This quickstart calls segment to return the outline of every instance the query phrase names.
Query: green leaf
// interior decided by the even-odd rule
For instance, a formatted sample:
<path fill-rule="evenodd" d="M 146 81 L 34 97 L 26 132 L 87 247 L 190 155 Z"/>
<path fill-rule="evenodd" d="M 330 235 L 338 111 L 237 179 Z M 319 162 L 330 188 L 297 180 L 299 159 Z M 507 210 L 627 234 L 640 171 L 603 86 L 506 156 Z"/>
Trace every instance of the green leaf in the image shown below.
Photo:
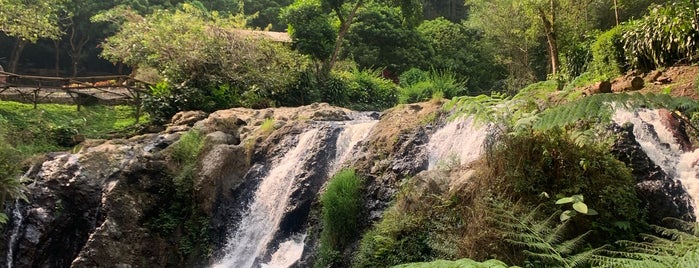
<path fill-rule="evenodd" d="M 574 216 L 576 213 L 575 211 L 567 210 L 560 215 L 560 221 L 566 221 Z"/>
<path fill-rule="evenodd" d="M 565 198 L 558 199 L 555 204 L 559 205 L 561 204 L 565 204 L 574 202 L 573 198 L 571 197 L 563 197 Z"/>
<path fill-rule="evenodd" d="M 584 214 L 588 214 L 588 208 L 586 204 L 581 202 L 577 202 L 573 204 L 573 209 L 574 209 L 579 212 Z"/>
<path fill-rule="evenodd" d="M 584 202 L 584 200 L 583 195 L 579 195 L 580 194 L 576 195 L 573 195 L 572 197 L 575 202 Z"/>
<path fill-rule="evenodd" d="M 591 216 L 600 214 L 595 210 L 591 208 L 588 208 L 588 210 L 587 215 Z"/>

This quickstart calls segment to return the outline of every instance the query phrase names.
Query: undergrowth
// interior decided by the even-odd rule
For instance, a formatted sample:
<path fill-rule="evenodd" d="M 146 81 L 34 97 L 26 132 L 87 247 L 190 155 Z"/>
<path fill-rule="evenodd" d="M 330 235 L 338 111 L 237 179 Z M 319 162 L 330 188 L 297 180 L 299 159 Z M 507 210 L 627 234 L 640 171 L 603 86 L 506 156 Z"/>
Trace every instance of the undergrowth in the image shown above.
<path fill-rule="evenodd" d="M 164 238 L 171 239 L 176 236 L 178 252 L 183 259 L 205 259 L 211 252 L 211 239 L 209 231 L 210 219 L 201 212 L 194 197 L 194 180 L 197 170 L 199 156 L 203 148 L 204 140 L 202 135 L 196 130 L 191 130 L 182 135 L 179 140 L 168 148 L 169 157 L 173 166 L 169 172 L 170 182 L 164 183 L 161 192 L 162 206 L 144 221 L 146 226 Z"/>
<path fill-rule="evenodd" d="M 329 182 L 326 191 L 321 195 L 322 213 L 322 229 L 320 240 L 319 258 L 314 267 L 325 267 L 338 265 L 344 261 L 340 258 L 343 251 L 358 233 L 359 215 L 360 215 L 362 179 L 357 175 L 353 169 L 343 169 L 336 174 Z M 349 263 L 345 263 L 345 267 Z"/>
<path fill-rule="evenodd" d="M 8 133 L 12 133 L 12 138 L 5 141 L 27 156 L 36 153 L 64 150 L 76 144 L 74 137 L 80 137 L 97 139 L 102 138 L 108 138 L 114 135 L 123 136 L 129 135 L 135 131 L 135 119 L 133 115 L 133 107 L 127 106 L 103 106 L 99 105 L 82 107 L 81 111 L 77 111 L 74 105 L 52 104 L 39 104 L 36 110 L 32 105 L 9 101 L 0 101 L 0 127 Z M 144 115 L 139 122 L 147 122 L 148 118 Z"/>

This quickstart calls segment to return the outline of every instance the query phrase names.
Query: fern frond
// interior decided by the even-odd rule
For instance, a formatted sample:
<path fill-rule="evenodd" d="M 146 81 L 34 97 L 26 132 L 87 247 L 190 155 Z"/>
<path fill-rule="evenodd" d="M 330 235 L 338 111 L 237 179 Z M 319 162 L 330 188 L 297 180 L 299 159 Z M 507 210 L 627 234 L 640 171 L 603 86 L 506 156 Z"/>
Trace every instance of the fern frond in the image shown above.
<path fill-rule="evenodd" d="M 591 230 L 586 232 L 572 239 L 560 242 L 559 244 L 556 244 L 555 249 L 557 251 L 564 255 L 571 254 L 577 249 L 584 244 L 585 240 L 585 238 L 591 234 Z"/>

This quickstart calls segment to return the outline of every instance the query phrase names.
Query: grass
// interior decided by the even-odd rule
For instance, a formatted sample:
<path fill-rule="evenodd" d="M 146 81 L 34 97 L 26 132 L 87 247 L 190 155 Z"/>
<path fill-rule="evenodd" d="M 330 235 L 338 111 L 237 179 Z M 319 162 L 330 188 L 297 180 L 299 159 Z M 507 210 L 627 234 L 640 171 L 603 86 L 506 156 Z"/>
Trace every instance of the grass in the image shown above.
<path fill-rule="evenodd" d="M 326 267 L 338 261 L 340 254 L 358 233 L 357 229 L 360 211 L 362 179 L 357 175 L 353 169 L 345 169 L 340 171 L 332 178 L 328 184 L 327 189 L 321 196 L 322 210 L 322 223 L 323 229 L 321 236 L 319 255 L 319 260 L 314 267 Z"/>
<path fill-rule="evenodd" d="M 134 130 L 135 121 L 133 107 L 127 106 L 88 106 L 82 107 L 81 111 L 76 111 L 75 105 L 51 104 L 39 104 L 37 109 L 33 109 L 33 105 L 9 101 L 0 101 L 0 127 L 6 136 L 5 141 L 24 154 L 28 155 L 50 151 L 65 150 L 74 144 L 71 139 L 75 136 L 81 136 L 94 139 L 111 137 L 116 134 L 128 134 Z M 148 122 L 148 116 L 142 116 L 140 122 Z"/>

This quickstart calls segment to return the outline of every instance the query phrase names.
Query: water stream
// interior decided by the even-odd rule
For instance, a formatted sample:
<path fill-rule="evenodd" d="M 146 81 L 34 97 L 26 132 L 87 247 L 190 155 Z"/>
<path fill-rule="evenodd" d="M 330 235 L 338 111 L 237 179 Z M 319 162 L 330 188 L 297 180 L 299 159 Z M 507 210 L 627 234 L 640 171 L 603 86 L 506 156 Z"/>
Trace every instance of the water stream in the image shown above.
<path fill-rule="evenodd" d="M 428 169 L 431 170 L 442 165 L 454 166 L 467 164 L 477 159 L 483 152 L 483 144 L 488 134 L 487 126 L 480 126 L 475 124 L 471 116 L 450 121 L 446 125 L 435 132 L 431 137 L 427 145 L 428 155 Z"/>
<path fill-rule="evenodd" d="M 13 208 L 11 213 L 10 218 L 12 229 L 11 234 L 9 240 L 7 244 L 7 249 L 6 260 L 7 268 L 12 268 L 14 260 L 14 251 L 17 245 L 18 240 L 20 231 L 24 218 L 22 214 L 22 208 L 19 200 L 15 200 Z"/>
<path fill-rule="evenodd" d="M 303 171 L 304 163 L 308 162 L 317 152 L 311 152 L 314 143 L 320 142 L 326 133 L 314 127 L 299 135 L 297 144 L 284 155 L 271 169 L 266 177 L 262 178 L 260 184 L 246 213 L 243 217 L 236 231 L 229 236 L 229 240 L 226 246 L 224 258 L 213 267 L 233 267 L 237 268 L 260 267 L 278 268 L 289 267 L 299 260 L 303 253 L 305 234 L 293 234 L 274 248 L 271 243 L 285 213 L 296 184 L 299 176 Z M 326 122 L 317 124 L 340 128 L 335 145 L 335 152 L 328 159 L 324 159 L 329 165 L 327 177 L 332 176 L 352 154 L 352 150 L 359 142 L 365 138 L 377 121 L 372 119 L 361 119 L 352 121 L 338 122 Z M 271 256 L 270 260 L 266 263 L 259 264 L 260 259 L 267 254 Z"/>
<path fill-rule="evenodd" d="M 670 177 L 680 181 L 687 192 L 693 201 L 694 214 L 699 216 L 699 181 L 699 149 L 692 151 L 683 151 L 672 133 L 662 122 L 657 110 L 639 109 L 635 111 L 619 110 L 614 114 L 613 119 L 617 124 L 621 125 L 627 122 L 633 123 L 634 127 L 633 131 L 637 141 L 649 158 L 663 170 Z"/>
<path fill-rule="evenodd" d="M 252 202 L 234 234 L 230 236 L 225 252 L 225 258 L 214 267 L 252 267 L 258 257 L 263 254 L 272 238 L 282 218 L 287 206 L 297 173 L 301 171 L 297 165 L 303 158 L 307 157 L 307 151 L 317 139 L 318 129 L 313 128 L 299 135 L 297 145 L 286 153 L 283 157 L 268 173 L 267 177 L 263 178 L 255 194 Z"/>

